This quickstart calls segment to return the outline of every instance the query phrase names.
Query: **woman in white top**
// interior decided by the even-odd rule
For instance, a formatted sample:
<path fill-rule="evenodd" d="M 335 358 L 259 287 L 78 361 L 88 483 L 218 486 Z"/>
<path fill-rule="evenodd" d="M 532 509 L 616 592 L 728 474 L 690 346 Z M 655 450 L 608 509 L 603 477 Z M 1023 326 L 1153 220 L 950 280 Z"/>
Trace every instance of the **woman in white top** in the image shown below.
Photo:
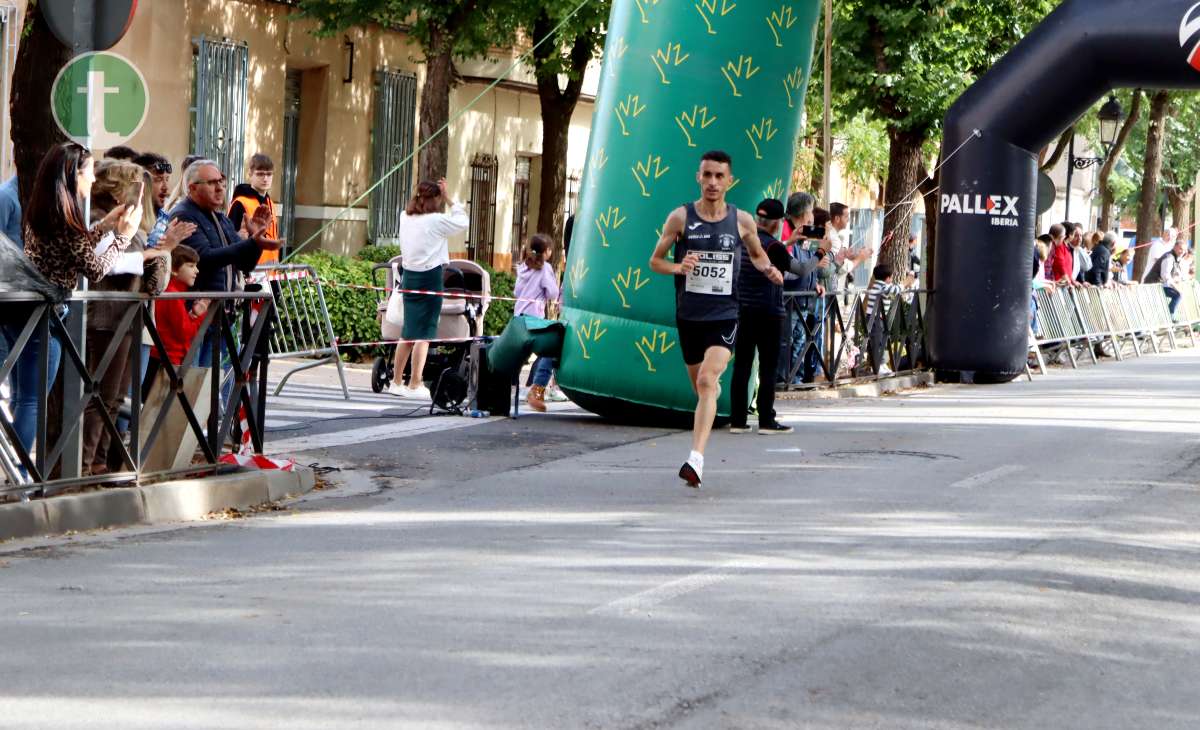
<path fill-rule="evenodd" d="M 439 294 L 410 294 L 413 290 L 441 292 L 444 286 L 443 267 L 449 261 L 448 238 L 468 229 L 469 219 L 463 205 L 448 200 L 445 179 L 435 182 L 421 181 L 406 210 L 400 217 L 400 235 L 403 272 L 401 282 L 404 310 L 402 337 L 395 354 L 395 378 L 388 391 L 394 395 L 416 398 L 429 399 L 431 395 L 422 378 L 430 341 L 436 338 L 443 297 Z M 411 357 L 413 361 L 408 389 L 401 384 L 404 369 Z M 450 213 L 445 213 L 446 203 L 450 203 Z"/>

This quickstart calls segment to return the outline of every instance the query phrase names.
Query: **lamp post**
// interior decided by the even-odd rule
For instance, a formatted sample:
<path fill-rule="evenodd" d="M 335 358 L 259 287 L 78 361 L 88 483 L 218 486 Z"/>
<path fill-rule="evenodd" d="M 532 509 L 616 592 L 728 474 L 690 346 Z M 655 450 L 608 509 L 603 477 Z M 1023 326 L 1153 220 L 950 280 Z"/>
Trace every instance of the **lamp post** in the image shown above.
<path fill-rule="evenodd" d="M 1072 134 L 1069 144 L 1067 178 L 1066 186 L 1065 219 L 1070 222 L 1070 215 L 1072 191 L 1072 178 L 1075 170 L 1085 170 L 1095 165 L 1104 163 L 1115 144 L 1121 123 L 1124 118 L 1124 112 L 1119 102 L 1113 94 L 1101 108 L 1098 113 L 1101 145 L 1104 149 L 1104 157 L 1087 157 L 1081 158 L 1075 156 L 1075 135 Z"/>

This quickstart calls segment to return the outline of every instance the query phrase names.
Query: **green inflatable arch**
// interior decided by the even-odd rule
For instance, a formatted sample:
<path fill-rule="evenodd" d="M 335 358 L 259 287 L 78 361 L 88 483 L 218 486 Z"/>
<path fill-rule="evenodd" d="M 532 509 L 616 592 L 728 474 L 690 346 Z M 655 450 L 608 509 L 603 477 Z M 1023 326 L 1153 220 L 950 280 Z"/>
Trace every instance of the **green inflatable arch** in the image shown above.
<path fill-rule="evenodd" d="M 819 10 L 819 0 L 614 0 L 583 183 L 564 280 L 564 319 L 568 327 L 557 378 L 561 387 L 579 404 L 602 415 L 636 417 L 646 412 L 662 415 L 690 413 L 696 404 L 677 343 L 673 281 L 649 271 L 648 260 L 670 210 L 699 196 L 695 175 L 703 152 L 720 148 L 732 155 L 735 182 L 727 199 L 741 209 L 752 211 L 762 197 L 786 198 L 812 61 Z M 719 413 L 729 414 L 728 371 Z"/>

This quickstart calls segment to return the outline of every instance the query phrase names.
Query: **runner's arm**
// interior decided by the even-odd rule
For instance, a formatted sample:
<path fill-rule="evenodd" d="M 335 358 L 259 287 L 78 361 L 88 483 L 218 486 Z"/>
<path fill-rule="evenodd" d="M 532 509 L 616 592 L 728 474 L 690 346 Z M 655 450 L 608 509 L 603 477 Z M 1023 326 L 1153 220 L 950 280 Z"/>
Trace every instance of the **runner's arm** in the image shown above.
<path fill-rule="evenodd" d="M 666 259 L 673 244 L 681 237 L 686 219 L 684 208 L 677 208 L 669 215 L 649 262 L 650 269 L 656 273 L 668 275 L 686 275 L 693 269 L 698 262 L 698 257 L 689 253 L 681 263 L 677 264 Z"/>
<path fill-rule="evenodd" d="M 768 280 L 777 285 L 783 285 L 783 276 L 772 264 L 758 237 L 756 225 L 750 215 L 743 211 L 738 211 L 738 225 L 742 240 L 749 253 L 751 261 L 757 270 L 767 276 Z"/>

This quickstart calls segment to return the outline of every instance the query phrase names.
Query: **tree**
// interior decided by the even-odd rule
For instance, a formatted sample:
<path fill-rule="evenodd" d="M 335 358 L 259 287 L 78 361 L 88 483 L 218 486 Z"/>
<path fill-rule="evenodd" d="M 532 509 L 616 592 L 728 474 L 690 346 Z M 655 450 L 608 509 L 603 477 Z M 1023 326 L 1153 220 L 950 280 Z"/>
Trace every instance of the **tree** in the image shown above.
<path fill-rule="evenodd" d="M 1098 178 L 1098 182 L 1101 198 L 1101 209 L 1099 223 L 1099 231 L 1111 231 L 1111 217 L 1114 201 L 1114 192 L 1112 182 L 1112 173 L 1126 146 L 1132 131 L 1137 124 L 1141 117 L 1141 111 L 1144 95 L 1141 90 L 1133 90 L 1131 94 L 1132 100 L 1131 105 L 1126 106 L 1129 110 L 1128 115 L 1121 128 L 1114 144 L 1101 167 Z"/>
<path fill-rule="evenodd" d="M 592 0 L 567 19 L 576 6 L 573 1 L 515 0 L 511 6 L 512 26 L 523 28 L 535 45 L 532 55 L 532 64 L 537 84 L 543 133 L 541 164 L 541 183 L 537 230 L 558 240 L 562 238 L 566 192 L 566 169 L 570 124 L 581 93 L 584 74 L 588 65 L 603 47 L 605 36 L 603 25 L 609 16 L 610 0 Z M 561 24 L 554 36 L 542 43 Z M 560 76 L 566 76 L 565 86 L 560 80 Z M 514 241 L 514 249 L 521 244 Z"/>
<path fill-rule="evenodd" d="M 437 180 L 446 176 L 448 165 L 448 138 L 443 129 L 448 123 L 450 94 L 454 81 L 453 58 L 470 57 L 485 52 L 497 39 L 500 32 L 493 4 L 476 0 L 439 0 L 433 3 L 422 0 L 298 0 L 302 15 L 314 19 L 321 34 L 332 34 L 353 26 L 375 23 L 388 27 L 406 26 L 406 30 L 421 46 L 425 54 L 426 75 L 420 101 L 419 137 L 425 145 L 418 156 L 418 172 L 421 179 Z"/>
<path fill-rule="evenodd" d="M 1166 119 L 1170 112 L 1171 102 L 1170 91 L 1160 90 L 1154 93 L 1151 102 L 1151 112 L 1146 138 L 1143 172 L 1137 222 L 1137 243 L 1142 244 L 1149 242 L 1159 227 L 1158 210 L 1160 176 L 1162 171 L 1164 141 L 1166 134 Z M 1149 246 L 1142 246 L 1136 250 L 1134 262 L 1134 275 L 1137 280 L 1143 275 L 1149 262 Z"/>
<path fill-rule="evenodd" d="M 1200 142 L 1193 131 L 1200 127 L 1200 96 L 1194 93 L 1183 93 L 1175 92 L 1174 112 L 1166 121 L 1167 127 L 1163 153 L 1163 183 L 1172 213 L 1172 225 L 1180 230 L 1185 241 L 1192 237 L 1192 205 L 1195 199 L 1197 177 L 1200 173 Z"/>
<path fill-rule="evenodd" d="M 11 133 L 21 201 L 27 203 L 41 161 L 54 145 L 64 142 L 66 138 L 53 121 L 51 113 L 51 94 L 53 82 L 59 70 L 64 67 L 72 56 L 71 49 L 59 42 L 38 10 L 32 2 L 25 17 L 25 27 L 13 74 L 10 104 Z"/>
<path fill-rule="evenodd" d="M 906 242 L 914 209 L 910 197 L 928 178 L 924 146 L 940 133 L 940 124 L 949 105 L 1056 4 L 1053 0 L 846 0 L 835 5 L 834 82 L 851 115 L 862 112 L 886 124 L 890 143 L 885 201 L 888 213 L 884 223 L 885 244 L 879 260 L 892 265 L 897 272 L 907 271 L 909 265 Z"/>

